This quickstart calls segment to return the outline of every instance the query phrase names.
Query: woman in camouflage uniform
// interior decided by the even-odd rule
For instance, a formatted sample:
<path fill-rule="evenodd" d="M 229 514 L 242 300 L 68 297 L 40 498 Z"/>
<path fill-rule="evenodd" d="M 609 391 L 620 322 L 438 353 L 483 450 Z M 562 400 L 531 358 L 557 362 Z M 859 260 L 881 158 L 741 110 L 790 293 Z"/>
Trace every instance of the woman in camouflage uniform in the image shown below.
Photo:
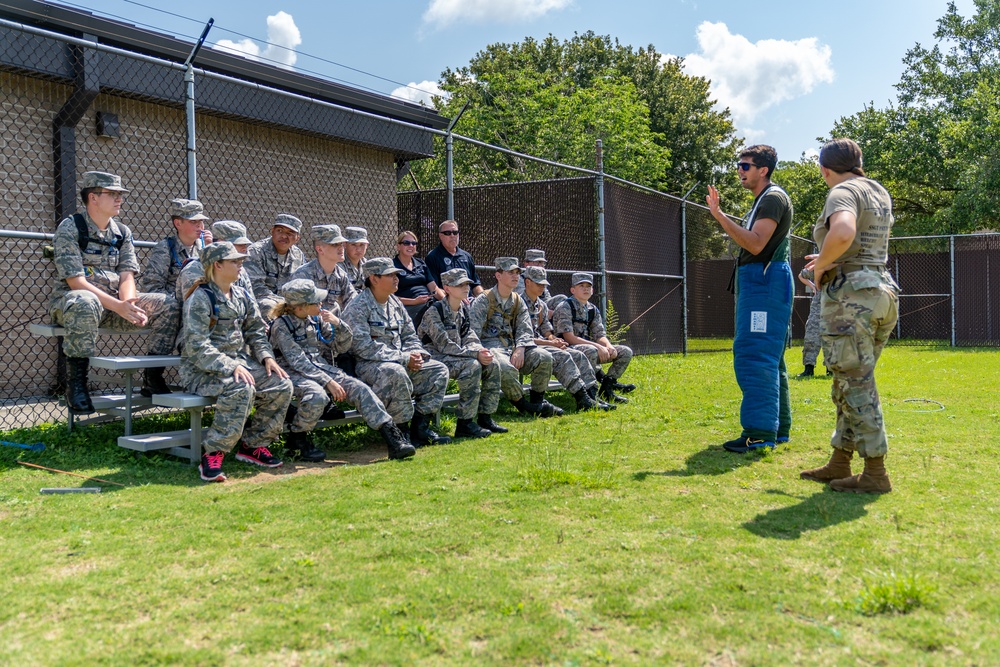
<path fill-rule="evenodd" d="M 186 296 L 184 307 L 185 342 L 182 352 L 180 377 L 191 393 L 216 398 L 215 416 L 204 441 L 204 451 L 199 469 L 204 481 L 222 481 L 227 478 L 221 469 L 224 455 L 239 443 L 236 459 L 266 467 L 278 467 L 283 463 L 269 452 L 268 446 L 280 434 L 287 409 L 292 396 L 292 382 L 276 362 L 266 335 L 266 328 L 253 295 L 236 285 L 246 254 L 240 253 L 229 242 L 216 242 L 206 247 L 200 254 L 205 276 L 197 280 Z M 257 408 L 251 424 L 244 434 L 244 425 L 252 407 Z"/>

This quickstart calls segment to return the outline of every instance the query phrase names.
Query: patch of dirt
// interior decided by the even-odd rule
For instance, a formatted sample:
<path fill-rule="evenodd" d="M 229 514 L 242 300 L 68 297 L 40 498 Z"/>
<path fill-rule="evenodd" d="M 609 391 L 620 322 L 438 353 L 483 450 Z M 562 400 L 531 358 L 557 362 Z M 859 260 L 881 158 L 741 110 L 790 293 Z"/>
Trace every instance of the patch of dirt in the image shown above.
<path fill-rule="evenodd" d="M 387 452 L 384 445 L 375 445 L 356 451 L 328 452 L 326 461 L 315 463 L 285 460 L 283 466 L 276 468 L 260 468 L 253 474 L 247 477 L 232 477 L 223 483 L 229 485 L 246 483 L 257 484 L 266 483 L 299 476 L 323 473 L 331 469 L 347 465 L 368 465 L 380 462 L 388 461 Z"/>

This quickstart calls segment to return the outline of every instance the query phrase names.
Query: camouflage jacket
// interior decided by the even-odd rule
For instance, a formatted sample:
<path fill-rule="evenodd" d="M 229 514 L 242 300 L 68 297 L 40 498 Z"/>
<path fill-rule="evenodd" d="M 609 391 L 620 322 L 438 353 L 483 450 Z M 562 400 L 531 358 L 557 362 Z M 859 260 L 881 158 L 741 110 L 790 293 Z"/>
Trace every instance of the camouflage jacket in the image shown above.
<path fill-rule="evenodd" d="M 397 297 L 391 296 L 383 307 L 375 299 L 370 289 L 366 289 L 348 304 L 343 316 L 353 334 L 352 354 L 360 361 L 396 362 L 404 365 L 408 363 L 411 352 L 416 351 L 426 355 L 426 350 L 421 346 L 411 320 L 404 307 Z"/>
<path fill-rule="evenodd" d="M 532 301 L 525 297 L 525 303 L 527 307 L 532 325 L 534 338 L 539 338 L 543 339 L 547 338 L 549 334 L 553 332 L 553 326 L 550 320 L 548 308 L 544 300 L 544 294 L 536 300 Z"/>
<path fill-rule="evenodd" d="M 140 289 L 144 292 L 154 293 L 175 294 L 177 280 L 187 259 L 199 259 L 199 250 L 197 242 L 189 249 L 183 246 L 177 236 L 173 236 L 166 239 L 162 239 L 151 251 L 140 279 Z"/>
<path fill-rule="evenodd" d="M 472 329 L 477 335 L 484 346 L 488 348 L 498 348 L 535 347 L 534 335 L 528 310 L 524 302 L 516 292 L 511 294 L 511 298 L 506 305 L 501 302 L 495 288 L 491 288 L 474 299 L 470 309 L 470 317 Z M 490 299 L 495 299 L 495 306 L 490 316 Z"/>
<path fill-rule="evenodd" d="M 184 303 L 184 320 L 185 340 L 182 352 L 181 371 L 189 377 L 207 375 L 222 378 L 232 376 L 238 366 L 248 366 L 244 362 L 251 357 L 262 363 L 275 355 L 267 339 L 266 326 L 260 314 L 256 301 L 243 288 L 233 285 L 228 299 L 214 283 L 209 283 L 206 287 L 215 293 L 217 314 L 214 314 L 210 298 L 199 286 Z"/>
<path fill-rule="evenodd" d="M 253 294 L 258 301 L 267 298 L 278 299 L 277 290 L 290 279 L 291 274 L 304 264 L 306 260 L 303 251 L 296 246 L 291 246 L 284 257 L 279 256 L 270 238 L 266 238 L 251 245 L 248 251 L 249 256 L 245 264 L 245 270 L 249 275 L 253 288 Z"/>
<path fill-rule="evenodd" d="M 204 277 L 204 268 L 200 261 L 195 261 L 187 264 L 180 272 L 177 279 L 174 293 L 179 303 L 183 303 L 187 293 L 198 278 Z M 240 273 L 235 285 L 244 288 L 249 294 L 253 295 L 253 287 L 245 267 Z"/>
<path fill-rule="evenodd" d="M 333 378 L 334 368 L 324 358 L 320 350 L 316 322 L 286 314 L 272 322 L 270 330 L 270 339 L 277 361 L 286 371 L 316 382 L 324 386 Z M 323 322 L 320 326 L 323 337 L 331 341 L 334 355 L 349 351 L 353 338 L 350 328 L 343 323 L 335 329 L 330 323 Z"/>
<path fill-rule="evenodd" d="M 446 300 L 439 302 L 432 302 L 424 313 L 417 332 L 422 341 L 426 339 L 430 341 L 424 343 L 428 348 L 440 354 L 461 357 L 476 357 L 479 351 L 484 349 L 478 337 L 470 325 L 465 335 L 461 335 L 462 325 L 468 315 L 468 311 L 464 306 L 457 311 L 452 311 Z M 444 308 L 439 309 L 436 303 L 442 303 Z M 444 318 L 440 315 L 443 310 Z"/>
<path fill-rule="evenodd" d="M 324 272 L 318 260 L 312 260 L 303 265 L 293 272 L 289 279 L 308 279 L 313 281 L 318 288 L 328 290 L 327 299 L 322 304 L 323 308 L 336 314 L 342 312 L 347 305 L 358 293 L 340 264 L 335 267 L 334 271 L 329 274 Z"/>
<path fill-rule="evenodd" d="M 72 215 L 61 221 L 56 230 L 53 241 L 56 276 L 51 296 L 54 302 L 70 291 L 66 279 L 83 276 L 92 285 L 116 298 L 118 294 L 120 274 L 124 272 L 138 273 L 139 269 L 131 231 L 127 226 L 112 218 L 106 230 L 102 232 L 83 208 L 80 212 L 84 217 L 88 227 L 89 242 L 85 251 L 81 252 L 77 227 Z M 114 246 L 119 238 L 123 241 L 120 249 Z"/>
<path fill-rule="evenodd" d="M 365 260 L 363 258 L 356 269 L 351 263 L 347 259 L 339 263 L 340 268 L 344 271 L 349 280 L 358 293 L 365 289 L 365 280 L 362 268 Z"/>
<path fill-rule="evenodd" d="M 568 297 L 555 308 L 552 317 L 552 323 L 556 336 L 571 332 L 578 337 L 595 342 L 606 336 L 606 332 L 600 312 L 594 304 L 589 302 L 584 307 L 576 298 Z"/>

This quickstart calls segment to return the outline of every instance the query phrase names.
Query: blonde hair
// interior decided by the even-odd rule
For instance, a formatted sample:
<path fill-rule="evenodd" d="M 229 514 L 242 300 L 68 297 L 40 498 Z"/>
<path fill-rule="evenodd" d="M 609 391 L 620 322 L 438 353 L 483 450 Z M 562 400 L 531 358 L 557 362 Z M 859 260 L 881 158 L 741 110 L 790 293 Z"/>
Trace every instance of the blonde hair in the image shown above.
<path fill-rule="evenodd" d="M 185 294 L 183 299 L 186 301 L 200 285 L 214 282 L 214 264 L 208 266 L 204 266 L 204 275 L 195 280 L 195 281 Z"/>
<path fill-rule="evenodd" d="M 415 233 L 410 231 L 402 231 L 397 237 L 396 243 L 398 244 L 405 240 L 408 237 L 412 237 L 413 240 L 419 243 L 419 239 Z"/>

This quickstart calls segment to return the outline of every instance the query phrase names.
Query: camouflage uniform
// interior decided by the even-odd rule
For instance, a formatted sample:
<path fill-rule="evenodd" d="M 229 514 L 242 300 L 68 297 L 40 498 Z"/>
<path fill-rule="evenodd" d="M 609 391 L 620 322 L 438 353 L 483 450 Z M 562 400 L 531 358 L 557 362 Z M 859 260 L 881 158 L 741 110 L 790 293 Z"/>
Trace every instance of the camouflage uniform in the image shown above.
<path fill-rule="evenodd" d="M 277 293 L 278 289 L 291 278 L 291 274 L 307 262 L 303 251 L 295 245 L 291 246 L 284 257 L 279 256 L 271 238 L 266 238 L 251 245 L 249 249 L 249 257 L 245 264 L 244 270 L 248 273 L 253 289 L 253 294 L 265 318 L 280 299 Z"/>
<path fill-rule="evenodd" d="M 298 403 L 298 412 L 290 427 L 293 432 L 311 431 L 317 425 L 330 399 L 325 387 L 331 379 L 341 385 L 347 394 L 347 402 L 357 409 L 369 427 L 376 430 L 393 421 L 382 402 L 367 384 L 349 376 L 340 369 L 329 364 L 321 354 L 316 322 L 286 314 L 274 321 L 270 330 L 270 338 L 278 362 L 289 374 Z M 331 340 L 334 354 L 349 350 L 353 340 L 351 330 L 343 322 L 335 329 L 330 323 L 321 322 L 322 337 Z"/>
<path fill-rule="evenodd" d="M 357 267 L 354 267 L 349 260 L 346 259 L 338 265 L 346 275 L 348 280 L 358 294 L 365 289 L 365 277 L 363 271 L 364 260 L 360 261 Z"/>
<path fill-rule="evenodd" d="M 461 419 L 475 419 L 478 414 L 491 415 L 497 411 L 501 389 L 501 368 L 496 359 L 488 366 L 483 366 L 477 358 L 478 352 L 484 349 L 478 337 L 471 327 L 463 338 L 461 334 L 462 324 L 469 313 L 464 306 L 458 311 L 452 311 L 447 301 L 443 301 L 444 320 L 437 306 L 432 305 L 425 311 L 418 332 L 434 359 L 447 366 L 451 378 L 457 381 L 459 389 L 459 402 L 456 408 L 456 416 Z"/>
<path fill-rule="evenodd" d="M 169 238 L 161 240 L 152 250 L 147 259 L 146 266 L 141 276 L 140 285 L 143 292 L 158 292 L 170 295 L 175 295 L 177 281 L 182 269 L 188 260 L 198 260 L 200 249 L 197 242 L 190 247 L 184 247 L 176 234 Z M 196 261 L 189 263 L 200 264 Z"/>
<path fill-rule="evenodd" d="M 544 349 L 536 346 L 528 308 L 516 293 L 512 293 L 506 304 L 501 301 L 494 287 L 474 299 L 470 309 L 471 329 L 476 333 L 484 347 L 489 348 L 501 369 L 501 389 L 511 403 L 521 400 L 524 394 L 520 378 L 521 373 L 530 375 L 532 391 L 545 393 L 552 373 L 552 356 Z M 524 348 L 524 363 L 519 371 L 509 361 L 514 349 L 519 347 Z M 490 294 L 497 300 L 497 306 L 487 322 Z M 515 304 L 518 312 L 514 318 Z"/>
<path fill-rule="evenodd" d="M 831 188 L 821 220 L 814 229 L 814 237 L 821 249 L 827 233 L 825 223 L 836 211 L 847 210 L 856 215 L 856 235 L 851 247 L 836 260 L 841 266 L 824 274 L 821 295 L 822 344 L 825 362 L 833 374 L 832 399 L 836 408 L 837 420 L 831 444 L 835 448 L 850 452 L 855 450 L 864 458 L 884 457 L 887 452 L 887 438 L 874 374 L 875 366 L 898 318 L 898 286 L 885 269 L 889 236 L 893 222 L 890 196 L 880 184 L 864 177 L 850 179 Z"/>
<path fill-rule="evenodd" d="M 821 348 L 821 292 L 817 291 L 812 294 L 809 309 L 809 314 L 806 323 L 803 345 L 802 356 L 803 366 L 815 366 L 817 362 L 819 353 Z"/>
<path fill-rule="evenodd" d="M 206 288 L 214 292 L 218 311 L 216 324 L 212 328 L 213 310 L 210 298 L 201 287 L 196 289 L 183 305 L 186 334 L 179 375 L 190 392 L 217 399 L 213 423 L 209 428 L 204 443 L 205 452 L 230 451 L 242 437 L 249 448 L 267 447 L 280 435 L 293 390 L 292 382 L 275 374 L 269 375 L 263 364 L 265 360 L 274 356 L 266 335 L 266 325 L 252 295 L 239 286 L 232 285 L 228 299 L 214 283 L 208 283 Z M 255 385 L 238 382 L 232 375 L 238 366 L 243 366 L 253 375 Z M 252 407 L 256 407 L 254 417 L 245 434 L 243 428 Z"/>
<path fill-rule="evenodd" d="M 104 308 L 95 294 L 85 290 L 71 290 L 66 279 L 83 276 L 92 285 L 118 299 L 120 274 L 126 272 L 137 273 L 139 269 L 130 229 L 113 218 L 103 233 L 84 208 L 80 212 L 87 224 L 90 241 L 85 252 L 81 252 L 77 227 L 72 216 L 60 222 L 54 236 L 56 275 L 49 306 L 49 314 L 54 323 L 66 327 L 63 346 L 66 357 L 85 358 L 97 355 L 96 340 L 98 327 L 104 327 L 126 332 L 140 328 L 113 312 Z M 148 317 L 147 327 L 150 331 L 148 353 L 155 355 L 172 354 L 180 320 L 180 310 L 176 301 L 163 293 L 137 293 L 137 305 L 145 311 Z M 113 246 L 117 238 L 125 239 L 120 250 Z"/>
<path fill-rule="evenodd" d="M 597 385 L 596 375 L 593 367 L 584 353 L 572 346 L 562 349 L 547 346 L 543 348 L 552 356 L 552 373 L 564 388 L 573 394 L 582 389 L 587 389 Z M 553 331 L 553 326 L 549 319 L 548 310 L 542 296 L 532 302 L 526 296 L 525 300 L 532 324 L 534 337 L 544 339 Z"/>
<path fill-rule="evenodd" d="M 335 314 L 339 314 L 358 293 L 350 279 L 339 262 L 330 274 L 326 274 L 318 260 L 311 260 L 300 267 L 293 272 L 290 279 L 307 279 L 313 281 L 317 287 L 326 290 L 328 294 L 322 305 L 323 308 Z M 362 277 L 362 290 L 364 281 Z"/>
<path fill-rule="evenodd" d="M 515 291 L 523 298 L 526 298 L 525 285 L 525 278 L 523 274 L 519 277 L 519 281 Z M 546 301 L 551 297 L 551 295 L 548 287 L 546 286 L 540 298 Z"/>
<path fill-rule="evenodd" d="M 414 406 L 410 396 L 416 396 L 416 410 L 425 415 L 435 414 L 440 410 L 448 383 L 448 369 L 439 362 L 426 358 L 420 371 L 410 371 L 407 366 L 411 350 L 430 356 L 420 345 L 411 320 L 399 299 L 391 295 L 385 305 L 378 304 L 370 289 L 366 288 L 346 307 L 343 317 L 353 334 L 352 352 L 357 361 L 356 370 L 359 378 L 371 387 L 382 400 L 393 421 L 398 424 L 408 421 L 413 415 Z"/>
<path fill-rule="evenodd" d="M 578 337 L 596 342 L 607 335 L 600 312 L 594 304 L 587 302 L 585 306 L 573 297 L 569 297 L 557 306 L 552 316 L 552 323 L 555 333 L 561 336 L 565 333 L 571 332 Z M 607 372 L 607 377 L 617 381 L 626 370 L 633 356 L 633 351 L 626 345 L 614 345 L 617 355 Z M 584 353 L 596 371 L 601 368 L 597 348 L 590 345 L 574 345 L 570 347 Z M 579 316 L 574 317 L 574 307 Z"/>

